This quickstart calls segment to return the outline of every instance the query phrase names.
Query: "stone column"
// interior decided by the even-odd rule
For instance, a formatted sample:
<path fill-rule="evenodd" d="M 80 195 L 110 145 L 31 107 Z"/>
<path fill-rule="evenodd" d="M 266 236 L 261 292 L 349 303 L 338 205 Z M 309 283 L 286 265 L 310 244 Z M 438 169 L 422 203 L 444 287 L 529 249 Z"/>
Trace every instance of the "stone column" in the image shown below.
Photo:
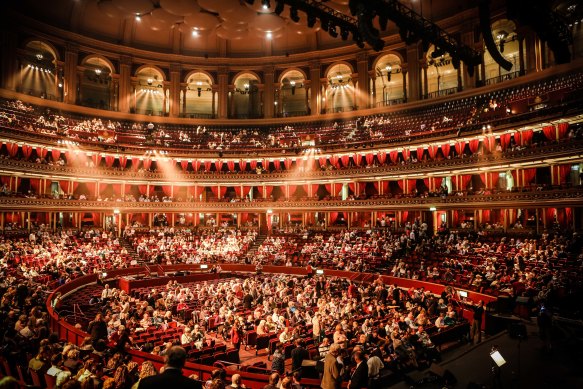
<path fill-rule="evenodd" d="M 180 102 L 181 80 L 181 64 L 170 64 L 170 77 L 169 114 L 170 117 L 179 117 L 180 113 Z"/>
<path fill-rule="evenodd" d="M 263 79 L 264 86 L 263 95 L 263 99 L 264 111 L 263 109 L 264 118 L 274 118 L 275 108 L 274 78 L 275 68 L 271 65 L 264 67 L 264 73 Z"/>
<path fill-rule="evenodd" d="M 408 101 L 407 84 L 407 72 L 408 74 L 407 68 L 402 68 L 402 72 L 403 82 L 402 80 L 403 86 L 403 101 L 406 102 Z"/>
<path fill-rule="evenodd" d="M 225 66 L 220 66 L 218 70 L 218 117 L 223 119 L 228 117 L 228 68 Z"/>
<path fill-rule="evenodd" d="M 1 86 L 10 90 L 15 90 L 17 86 L 16 81 L 19 69 L 17 63 L 16 51 L 18 43 L 18 37 L 17 33 L 8 29 L 3 29 L 1 34 L 0 47 L 0 61 L 2 61 L 2 65 L 0 68 L 2 70 L 1 79 Z"/>
<path fill-rule="evenodd" d="M 131 57 L 127 56 L 122 56 L 120 59 L 119 89 L 118 96 L 118 111 L 125 113 L 130 113 L 130 98 L 132 94 L 131 81 L 131 67 L 132 61 Z"/>
<path fill-rule="evenodd" d="M 358 83 L 358 89 L 356 93 L 357 97 L 354 102 L 354 105 L 357 106 L 357 109 L 365 109 L 369 107 L 369 91 L 368 58 L 366 52 L 362 52 L 357 54 L 357 61 Z"/>
<path fill-rule="evenodd" d="M 66 46 L 65 56 L 64 75 L 64 102 L 68 104 L 75 104 L 77 100 L 77 74 L 78 52 L 78 46 L 68 43 Z"/>
<path fill-rule="evenodd" d="M 409 86 L 408 101 L 416 101 L 421 99 L 421 92 L 420 74 L 419 51 L 417 43 L 407 46 L 407 68 L 409 72 Z"/>
<path fill-rule="evenodd" d="M 322 97 L 320 92 L 321 88 L 320 77 L 320 62 L 316 60 L 310 62 L 310 84 L 311 92 L 310 107 L 311 115 L 320 115 L 321 109 L 321 97 Z"/>

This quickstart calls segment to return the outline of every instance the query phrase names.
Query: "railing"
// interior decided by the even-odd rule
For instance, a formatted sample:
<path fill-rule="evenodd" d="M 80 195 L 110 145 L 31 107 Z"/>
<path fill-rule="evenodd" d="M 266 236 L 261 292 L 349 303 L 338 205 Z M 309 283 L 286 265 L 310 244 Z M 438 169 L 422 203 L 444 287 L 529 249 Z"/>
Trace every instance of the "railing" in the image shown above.
<path fill-rule="evenodd" d="M 428 94 L 424 96 L 424 99 L 430 99 L 438 97 L 451 95 L 458 92 L 458 87 L 451 87 L 453 88 L 449 88 L 428 93 Z"/>
<path fill-rule="evenodd" d="M 285 111 L 278 114 L 277 117 L 292 117 L 305 116 L 309 114 L 307 110 L 303 110 L 299 111 Z"/>
<path fill-rule="evenodd" d="M 504 81 L 511 80 L 520 76 L 521 71 L 515 71 L 502 75 L 501 75 L 487 79 L 484 82 L 485 85 L 491 85 L 499 83 Z"/>
<path fill-rule="evenodd" d="M 88 334 L 65 321 L 51 305 L 58 292 L 65 298 L 79 288 L 97 281 L 97 273 L 78 278 L 60 287 L 51 293 L 47 299 L 46 305 L 50 320 L 50 326 L 51 332 L 57 333 L 59 338 L 75 344 L 79 346 Z M 416 280 L 399 278 L 388 276 L 380 276 L 369 273 L 359 273 L 337 270 L 324 270 L 326 276 L 343 278 L 358 282 L 370 283 L 379 276 L 386 285 L 396 285 L 404 289 L 423 287 L 427 291 L 439 296 L 445 289 L 444 285 Z M 229 377 L 235 373 L 240 374 L 243 382 L 249 389 L 262 389 L 267 383 L 270 376 L 228 369 L 226 371 Z M 194 374 L 198 375 L 201 380 L 205 381 L 211 378 L 211 373 L 216 367 L 187 362 L 182 372 L 187 376 Z M 158 370 L 164 363 L 162 357 L 131 349 L 127 352 L 137 364 L 149 359 Z M 281 266 L 264 266 L 262 272 L 266 273 L 300 275 L 308 275 L 307 269 Z M 145 268 L 139 267 L 108 271 L 108 279 L 120 279 L 121 277 L 142 274 Z M 224 272 L 232 272 L 255 273 L 255 266 L 238 264 L 220 264 Z M 164 273 L 175 273 L 181 271 L 200 271 L 200 265 L 191 265 L 182 264 L 162 266 Z M 483 300 L 486 304 L 498 300 L 495 296 L 483 294 L 472 291 L 467 291 L 469 299 L 474 301 Z M 301 386 L 310 389 L 316 389 L 320 387 L 320 380 L 312 379 L 301 379 Z M 464 310 L 464 318 L 472 312 Z"/>
<path fill-rule="evenodd" d="M 385 100 L 377 102 L 375 106 L 378 107 L 392 106 L 394 105 L 403 104 L 407 102 L 407 99 L 403 97 L 404 98 L 399 98 L 395 99 Z"/>
<path fill-rule="evenodd" d="M 180 116 L 184 118 L 190 118 L 195 119 L 193 118 L 200 119 L 213 119 L 217 116 L 215 114 L 209 113 L 190 113 L 186 112 L 188 113 L 182 113 Z"/>
<path fill-rule="evenodd" d="M 325 113 L 337 113 L 348 112 L 357 110 L 358 109 L 354 106 L 342 106 L 344 107 L 339 107 L 329 108 L 325 109 Z"/>

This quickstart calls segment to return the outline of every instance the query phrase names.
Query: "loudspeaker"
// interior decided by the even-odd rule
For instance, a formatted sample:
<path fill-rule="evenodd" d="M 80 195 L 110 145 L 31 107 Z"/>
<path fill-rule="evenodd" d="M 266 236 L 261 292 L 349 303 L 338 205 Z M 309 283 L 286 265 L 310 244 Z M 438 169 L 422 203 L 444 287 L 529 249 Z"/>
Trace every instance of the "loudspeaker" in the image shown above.
<path fill-rule="evenodd" d="M 430 371 L 437 376 L 443 379 L 445 384 L 448 385 L 454 385 L 457 383 L 457 379 L 453 374 L 452 372 L 434 363 L 430 366 Z"/>
<path fill-rule="evenodd" d="M 521 322 L 516 322 L 518 323 L 513 323 L 509 324 L 508 328 L 508 332 L 511 338 L 516 339 L 526 339 L 527 335 L 527 333 L 526 326 Z"/>

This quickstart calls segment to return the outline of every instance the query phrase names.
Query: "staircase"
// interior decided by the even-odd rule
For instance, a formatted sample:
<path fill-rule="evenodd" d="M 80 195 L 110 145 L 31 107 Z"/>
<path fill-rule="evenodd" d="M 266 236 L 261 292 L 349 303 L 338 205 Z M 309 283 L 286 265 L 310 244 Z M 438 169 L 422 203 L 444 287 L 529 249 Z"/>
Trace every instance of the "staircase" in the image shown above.
<path fill-rule="evenodd" d="M 267 238 L 267 234 L 261 233 L 256 237 L 256 238 L 252 245 L 251 245 L 247 251 L 247 254 L 255 254 L 257 250 L 265 240 Z"/>
<path fill-rule="evenodd" d="M 125 248 L 127 250 L 128 254 L 132 259 L 132 260 L 136 260 L 138 262 L 138 266 L 143 266 L 143 261 L 138 255 L 132 244 L 125 238 L 121 237 L 119 242 L 121 246 Z"/>

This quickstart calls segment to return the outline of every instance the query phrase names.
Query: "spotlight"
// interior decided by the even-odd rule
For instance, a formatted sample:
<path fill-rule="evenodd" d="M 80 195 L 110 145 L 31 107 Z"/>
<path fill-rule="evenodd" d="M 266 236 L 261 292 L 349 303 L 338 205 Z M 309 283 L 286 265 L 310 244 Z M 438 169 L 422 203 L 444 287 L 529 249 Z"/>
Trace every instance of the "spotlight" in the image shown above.
<path fill-rule="evenodd" d="M 97 68 L 94 70 L 97 75 L 101 75 L 102 71 L 101 69 Z"/>
<path fill-rule="evenodd" d="M 141 20 L 141 16 L 138 14 L 135 15 L 135 20 L 138 22 L 142 21 Z"/>
<path fill-rule="evenodd" d="M 273 32 L 269 31 L 267 32 L 266 33 L 266 38 L 268 39 L 272 39 L 272 33 Z"/>
<path fill-rule="evenodd" d="M 192 36 L 195 37 L 201 36 L 200 35 L 200 34 L 198 30 L 194 29 L 192 32 Z"/>
<path fill-rule="evenodd" d="M 268 10 L 270 7 L 270 0 L 263 0 L 262 3 L 263 4 L 262 7 L 264 10 Z"/>
<path fill-rule="evenodd" d="M 298 12 L 297 8 L 293 7 L 292 7 L 290 11 L 290 19 L 294 22 L 299 22 L 300 18 L 298 14 Z"/>
<path fill-rule="evenodd" d="M 36 56 L 37 60 L 41 61 L 43 58 L 44 57 L 42 53 L 40 53 L 36 54 Z"/>

